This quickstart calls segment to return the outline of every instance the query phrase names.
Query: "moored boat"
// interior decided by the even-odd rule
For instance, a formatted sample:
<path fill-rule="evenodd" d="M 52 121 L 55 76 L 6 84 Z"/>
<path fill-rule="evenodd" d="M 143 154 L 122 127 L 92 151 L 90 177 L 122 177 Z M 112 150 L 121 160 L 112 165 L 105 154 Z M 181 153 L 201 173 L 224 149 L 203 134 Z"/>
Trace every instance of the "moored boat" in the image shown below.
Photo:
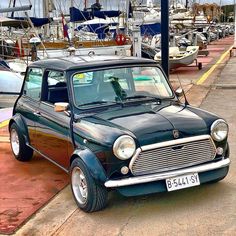
<path fill-rule="evenodd" d="M 193 63 L 196 59 L 198 54 L 199 48 L 198 46 L 189 46 L 185 49 L 180 50 L 179 47 L 170 47 L 169 50 L 169 61 L 170 69 L 175 69 L 180 67 L 187 66 Z M 155 55 L 154 60 L 155 60 L 159 63 L 161 63 L 161 51 Z"/>

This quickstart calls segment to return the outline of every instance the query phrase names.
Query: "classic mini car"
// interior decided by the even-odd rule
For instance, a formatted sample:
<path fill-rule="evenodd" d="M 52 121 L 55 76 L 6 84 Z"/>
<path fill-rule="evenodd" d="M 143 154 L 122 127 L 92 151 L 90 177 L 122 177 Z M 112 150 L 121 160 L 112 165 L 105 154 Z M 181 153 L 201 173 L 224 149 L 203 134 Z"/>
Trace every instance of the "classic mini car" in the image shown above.
<path fill-rule="evenodd" d="M 114 189 L 126 196 L 132 196 L 157 192 L 170 191 L 196 186 L 208 182 L 216 182 L 221 180 L 227 175 L 230 163 L 229 156 L 229 147 L 227 142 L 228 130 L 228 124 L 216 115 L 180 102 L 179 98 L 181 94 L 180 90 L 174 92 L 168 80 L 159 66 L 152 60 L 139 58 L 111 56 L 70 57 L 58 59 L 50 59 L 34 62 L 27 69 L 21 93 L 15 104 L 12 118 L 9 124 L 10 138 L 12 150 L 16 159 L 20 161 L 29 161 L 35 151 L 70 174 L 72 192 L 78 207 L 87 212 L 97 211 L 105 207 L 107 203 L 108 190 Z"/>

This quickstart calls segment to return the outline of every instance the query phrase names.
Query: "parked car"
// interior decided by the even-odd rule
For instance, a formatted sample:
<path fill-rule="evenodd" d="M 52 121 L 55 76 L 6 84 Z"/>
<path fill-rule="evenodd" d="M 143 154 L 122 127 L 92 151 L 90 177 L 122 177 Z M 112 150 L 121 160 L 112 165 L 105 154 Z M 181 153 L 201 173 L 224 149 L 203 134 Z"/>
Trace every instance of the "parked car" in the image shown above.
<path fill-rule="evenodd" d="M 229 146 L 227 142 L 228 128 L 226 121 L 216 115 L 180 102 L 178 96 L 182 95 L 181 90 L 174 92 L 161 67 L 154 61 L 149 59 L 100 56 L 85 56 L 43 60 L 32 63 L 27 69 L 21 93 L 15 104 L 12 117 L 9 123 L 10 138 L 11 148 L 16 159 L 20 161 L 28 161 L 32 158 L 34 150 L 70 174 L 72 193 L 79 208 L 86 212 L 91 212 L 103 209 L 107 204 L 108 190 L 114 189 L 126 196 L 142 195 L 156 192 L 171 191 L 196 186 L 208 182 L 216 182 L 221 180 L 227 175 L 230 163 L 229 154 Z"/>
<path fill-rule="evenodd" d="M 13 106 L 16 100 L 19 95 L 23 82 L 23 78 L 21 74 L 20 73 L 16 73 L 6 70 L 0 70 L 0 108 L 11 107 Z M 6 67 L 3 63 L 3 68 L 5 69 Z"/>

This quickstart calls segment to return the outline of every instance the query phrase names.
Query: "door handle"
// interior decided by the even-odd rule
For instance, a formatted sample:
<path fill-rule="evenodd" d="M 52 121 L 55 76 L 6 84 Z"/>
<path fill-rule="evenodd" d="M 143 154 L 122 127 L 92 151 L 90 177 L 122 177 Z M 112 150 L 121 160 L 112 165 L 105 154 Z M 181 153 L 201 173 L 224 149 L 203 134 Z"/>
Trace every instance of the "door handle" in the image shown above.
<path fill-rule="evenodd" d="M 33 111 L 33 114 L 39 117 L 41 116 L 41 113 L 39 111 L 35 111 L 34 113 Z"/>

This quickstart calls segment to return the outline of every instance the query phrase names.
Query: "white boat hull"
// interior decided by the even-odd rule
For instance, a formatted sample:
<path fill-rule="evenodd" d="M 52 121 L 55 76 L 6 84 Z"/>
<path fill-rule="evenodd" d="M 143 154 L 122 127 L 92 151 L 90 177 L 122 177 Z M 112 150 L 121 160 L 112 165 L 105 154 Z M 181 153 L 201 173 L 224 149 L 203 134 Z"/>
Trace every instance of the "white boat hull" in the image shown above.
<path fill-rule="evenodd" d="M 169 65 L 170 69 L 174 69 L 192 64 L 197 57 L 199 49 L 199 47 L 197 46 L 190 46 L 188 47 L 187 47 L 186 51 L 179 51 L 172 54 L 170 51 L 169 58 Z M 157 53 L 154 58 L 158 63 L 161 63 L 161 53 Z M 175 46 L 174 48 L 176 48 Z"/>
<path fill-rule="evenodd" d="M 82 56 L 88 55 L 89 54 L 102 55 L 117 55 L 130 56 L 131 50 L 130 52 L 131 46 L 132 45 L 123 45 L 121 46 L 110 46 L 98 47 L 84 48 L 86 47 L 80 48 L 76 48 L 75 53 L 75 55 Z M 47 54 L 48 54 L 50 58 L 65 56 L 69 56 L 70 54 L 66 48 L 65 50 L 59 49 L 49 49 L 51 50 L 47 50 Z M 44 50 L 39 50 L 37 54 L 37 56 L 41 59 L 46 58 L 47 56 Z"/>

